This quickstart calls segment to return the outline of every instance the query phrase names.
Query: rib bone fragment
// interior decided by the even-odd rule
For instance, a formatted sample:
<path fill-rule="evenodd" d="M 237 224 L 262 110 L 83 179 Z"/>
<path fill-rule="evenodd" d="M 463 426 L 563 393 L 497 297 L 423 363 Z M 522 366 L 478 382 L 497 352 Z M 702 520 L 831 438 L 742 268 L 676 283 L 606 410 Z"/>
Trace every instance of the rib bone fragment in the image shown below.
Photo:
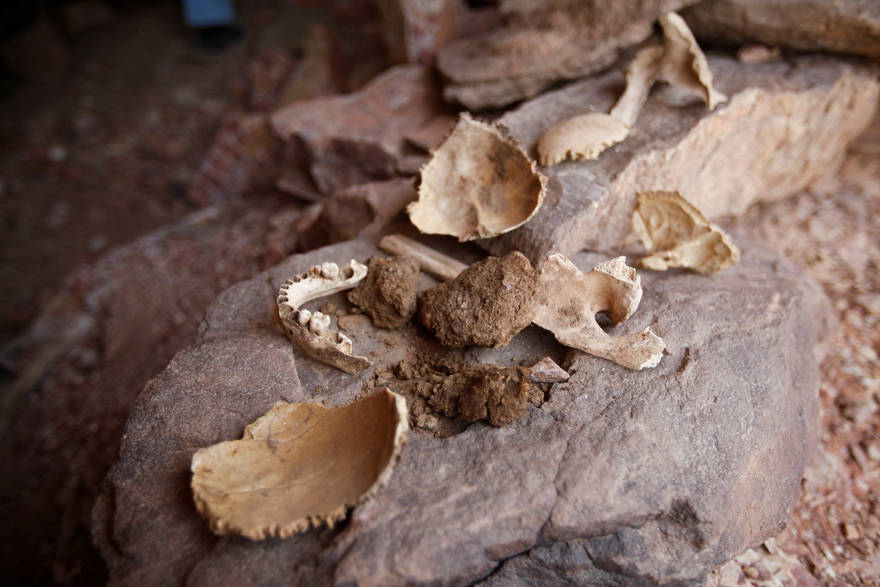
<path fill-rule="evenodd" d="M 307 271 L 284 282 L 281 286 L 277 300 L 278 317 L 286 336 L 292 341 L 307 355 L 317 360 L 336 367 L 349 373 L 356 373 L 372 364 L 367 358 L 353 354 L 351 339 L 339 332 L 330 329 L 330 317 L 318 311 L 312 312 L 301 307 L 306 302 L 352 288 L 366 276 L 368 267 L 352 259 L 349 266 L 341 268 L 334 263 L 325 263 L 312 267 Z"/>
<path fill-rule="evenodd" d="M 445 281 L 452 280 L 467 267 L 467 265 L 414 240 L 399 234 L 390 234 L 381 239 L 378 246 L 382 250 L 393 255 L 408 256 L 416 259 L 421 270 L 437 278 Z"/>

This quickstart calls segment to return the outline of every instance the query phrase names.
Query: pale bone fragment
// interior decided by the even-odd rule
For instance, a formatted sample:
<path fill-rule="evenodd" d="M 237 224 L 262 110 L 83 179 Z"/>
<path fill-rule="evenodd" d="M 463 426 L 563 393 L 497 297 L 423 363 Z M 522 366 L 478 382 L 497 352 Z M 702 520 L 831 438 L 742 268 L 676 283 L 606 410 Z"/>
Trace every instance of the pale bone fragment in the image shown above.
<path fill-rule="evenodd" d="M 418 242 L 399 234 L 391 234 L 382 238 L 378 245 L 381 250 L 394 255 L 409 256 L 417 261 L 421 270 L 444 281 L 452 280 L 467 267 L 467 265 Z"/>
<path fill-rule="evenodd" d="M 633 228 L 650 254 L 640 260 L 640 265 L 645 268 L 660 271 L 672 268 L 683 268 L 704 274 L 714 273 L 734 264 L 739 261 L 739 250 L 726 233 L 710 221 L 696 208 L 676 191 L 649 191 L 639 193 L 637 206 L 633 214 Z"/>
<path fill-rule="evenodd" d="M 537 146 L 540 165 L 551 166 L 568 159 L 595 159 L 609 147 L 622 141 L 628 136 L 630 127 L 624 122 L 608 114 L 597 112 L 592 112 L 567 119 L 553 126 L 540 137 Z"/>
<path fill-rule="evenodd" d="M 552 332 L 559 342 L 592 355 L 604 358 L 631 369 L 637 370 L 657 366 L 666 344 L 648 328 L 639 333 L 613 337 L 604 332 L 596 320 L 596 313 L 604 312 L 613 324 L 619 324 L 628 318 L 637 308 L 642 296 L 640 278 L 633 269 L 625 264 L 623 256 L 596 265 L 589 273 L 584 274 L 566 257 L 556 253 L 549 255 L 542 268 L 539 294 L 534 323 Z"/>
<path fill-rule="evenodd" d="M 566 159 L 595 159 L 608 148 L 626 139 L 655 81 L 664 81 L 704 100 L 710 110 L 727 100 L 726 96 L 714 89 L 710 70 L 705 56 L 682 18 L 672 11 L 659 17 L 664 35 L 664 46 L 646 47 L 638 52 L 626 70 L 626 89 L 609 113 L 587 113 L 567 119 L 553 126 L 539 139 L 537 147 L 540 163 L 545 166 L 554 165 Z"/>
<path fill-rule="evenodd" d="M 518 228 L 531 218 L 538 210 L 543 202 L 546 179 L 537 170 L 535 164 L 515 141 L 495 125 L 474 119 L 463 112 L 451 133 L 432 154 L 431 159 L 422 169 L 417 201 L 408 205 L 408 213 L 413 224 L 423 233 L 452 235 L 463 241 L 491 238 Z"/>
<path fill-rule="evenodd" d="M 567 381 L 570 377 L 568 373 L 554 361 L 549 357 L 545 357 L 529 368 L 529 373 L 528 378 L 532 381 L 538 383 L 555 383 Z"/>
<path fill-rule="evenodd" d="M 278 402 L 264 415 L 247 427 L 241 440 L 223 442 L 198 450 L 193 457 L 191 486 L 197 508 L 216 534 L 236 534 L 255 540 L 276 536 L 284 538 L 323 524 L 330 526 L 345 518 L 348 509 L 363 502 L 388 481 L 408 432 L 408 416 L 405 399 L 386 388 L 357 402 L 336 408 L 327 408 L 319 404 Z"/>
<path fill-rule="evenodd" d="M 277 299 L 278 317 L 286 336 L 310 357 L 350 373 L 356 373 L 372 365 L 367 358 L 353 354 L 351 338 L 330 328 L 330 316 L 300 308 L 306 302 L 352 288 L 366 276 L 368 267 L 352 259 L 349 266 L 341 268 L 334 263 L 322 263 L 282 283 Z"/>
<path fill-rule="evenodd" d="M 717 105 L 727 101 L 727 97 L 713 88 L 712 75 L 706 58 L 684 20 L 674 12 L 668 12 L 660 17 L 659 21 L 663 30 L 664 39 L 663 54 L 659 64 L 657 79 L 685 89 L 702 98 L 709 110 L 714 110 Z"/>

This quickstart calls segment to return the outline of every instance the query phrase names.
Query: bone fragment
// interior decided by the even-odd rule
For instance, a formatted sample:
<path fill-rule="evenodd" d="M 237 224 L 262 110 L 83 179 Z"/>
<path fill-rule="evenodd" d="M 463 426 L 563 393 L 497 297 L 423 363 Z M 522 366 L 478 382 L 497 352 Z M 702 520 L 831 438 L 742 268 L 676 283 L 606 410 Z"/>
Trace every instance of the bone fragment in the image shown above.
<path fill-rule="evenodd" d="M 534 323 L 552 332 L 559 342 L 590 354 L 607 359 L 634 370 L 657 366 L 666 344 L 648 328 L 639 333 L 613 337 L 604 332 L 594 317 L 600 312 L 605 312 L 613 324 L 619 324 L 628 318 L 637 308 L 642 296 L 640 279 L 633 268 L 627 266 L 621 256 L 595 266 L 589 273 L 584 274 L 566 257 L 555 253 L 548 256 L 542 268 L 540 287 Z"/>
<path fill-rule="evenodd" d="M 554 383 L 567 381 L 570 377 L 568 373 L 554 361 L 549 357 L 545 357 L 529 368 L 529 373 L 528 377 L 532 382 L 539 383 Z"/>
<path fill-rule="evenodd" d="M 592 112 L 567 119 L 551 127 L 540 139 L 537 146 L 540 164 L 546 166 L 554 165 L 568 159 L 595 159 L 609 147 L 626 139 L 629 133 L 629 126 L 624 122 L 608 114 L 596 112 Z"/>
<path fill-rule="evenodd" d="M 706 218 L 700 211 L 677 192 L 663 191 L 650 191 L 638 193 L 638 204 L 633 214 L 633 228 L 650 254 L 640 260 L 641 267 L 661 271 L 673 268 L 683 268 L 704 274 L 715 273 L 736 263 L 739 259 L 739 250 L 726 233 Z"/>
<path fill-rule="evenodd" d="M 299 307 L 311 300 L 352 288 L 366 276 L 368 267 L 352 259 L 349 266 L 341 268 L 334 263 L 325 263 L 312 267 L 307 271 L 284 282 L 280 288 L 277 300 L 278 318 L 285 335 L 299 347 L 306 355 L 350 373 L 356 373 L 372 364 L 367 358 L 353 354 L 351 339 L 337 331 L 330 329 L 330 317 L 318 311 L 314 312 Z"/>
<path fill-rule="evenodd" d="M 255 540 L 276 536 L 284 538 L 323 524 L 330 526 L 345 518 L 348 508 L 363 502 L 389 480 L 393 465 L 408 434 L 408 414 L 404 398 L 385 389 L 356 402 L 336 408 L 328 408 L 318 404 L 278 402 L 265 414 L 246 428 L 242 439 L 220 443 L 198 450 L 192 458 L 192 489 L 197 508 L 217 535 L 236 534 Z"/>
<path fill-rule="evenodd" d="M 437 278 L 445 281 L 452 280 L 467 267 L 467 265 L 421 243 L 399 234 L 390 234 L 381 239 L 378 246 L 382 250 L 393 255 L 408 256 L 416 259 L 421 270 Z"/>
<path fill-rule="evenodd" d="M 545 193 L 545 178 L 537 171 L 535 163 L 503 129 L 491 123 L 483 122 L 462 113 L 452 132 L 432 154 L 431 159 L 422 169 L 417 201 L 407 207 L 411 222 L 423 233 L 452 235 L 463 241 L 494 237 L 513 230 L 527 222 L 540 209 Z"/>

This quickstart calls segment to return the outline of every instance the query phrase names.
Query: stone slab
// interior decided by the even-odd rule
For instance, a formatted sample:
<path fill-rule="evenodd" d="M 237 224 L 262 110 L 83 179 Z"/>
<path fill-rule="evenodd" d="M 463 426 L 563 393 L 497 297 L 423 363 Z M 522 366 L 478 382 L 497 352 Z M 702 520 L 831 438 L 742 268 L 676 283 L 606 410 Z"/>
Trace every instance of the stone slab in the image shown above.
<path fill-rule="evenodd" d="M 351 241 L 289 258 L 270 270 L 224 291 L 207 311 L 195 344 L 175 357 L 166 370 L 147 385 L 129 419 L 119 456 L 95 508 L 93 530 L 115 584 L 463 584 L 481 580 L 527 583 L 526 565 L 540 578 L 590 565 L 620 583 L 696 581 L 730 557 L 780 531 L 797 497 L 804 463 L 818 436 L 817 369 L 812 345 L 827 327 L 828 305 L 821 291 L 779 255 L 740 238 L 742 263 L 711 278 L 683 273 L 642 273 L 645 292 L 641 307 L 619 331 L 637 331 L 649 326 L 666 340 L 668 352 L 656 369 L 637 372 L 559 346 L 548 333 L 530 326 L 503 349 L 468 349 L 461 357 L 500 364 L 531 363 L 547 355 L 565 367 L 572 379 L 552 387 L 549 400 L 512 425 L 498 429 L 479 422 L 446 439 L 414 430 L 387 487 L 352 512 L 347 523 L 333 530 L 313 530 L 292 539 L 260 542 L 212 536 L 196 512 L 189 488 L 189 461 L 197 448 L 241 436 L 243 428 L 277 401 L 321 401 L 333 406 L 353 401 L 372 370 L 355 377 L 309 360 L 293 349 L 273 321 L 274 299 L 280 281 L 321 261 L 364 260 L 376 251 L 369 241 Z M 375 329 L 364 319 L 348 329 L 356 351 L 369 357 L 383 370 L 420 346 L 437 345 L 416 325 L 392 331 Z M 586 270 L 604 257 L 582 252 L 575 262 Z M 332 302 L 344 308 L 341 293 Z"/>

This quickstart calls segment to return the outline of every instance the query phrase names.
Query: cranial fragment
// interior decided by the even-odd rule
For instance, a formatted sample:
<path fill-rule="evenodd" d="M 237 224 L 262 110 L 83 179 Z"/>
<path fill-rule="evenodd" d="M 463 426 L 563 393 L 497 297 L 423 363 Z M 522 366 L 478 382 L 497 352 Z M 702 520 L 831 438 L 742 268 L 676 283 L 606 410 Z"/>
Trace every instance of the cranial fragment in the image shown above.
<path fill-rule="evenodd" d="M 418 200 L 407 207 L 411 221 L 423 233 L 452 235 L 463 241 L 494 237 L 512 230 L 522 225 L 537 212 L 544 198 L 546 180 L 536 169 L 535 164 L 516 142 L 495 125 L 473 119 L 464 112 L 449 136 L 432 154 L 431 158 L 422 170 Z"/>
<path fill-rule="evenodd" d="M 677 88 L 701 98 L 710 110 L 727 100 L 726 96 L 714 89 L 710 70 L 706 58 L 683 19 L 674 12 L 668 12 L 660 17 L 664 38 L 663 46 L 646 47 L 637 53 L 626 71 L 626 88 L 609 114 L 599 113 L 582 114 L 562 121 L 551 127 L 540 139 L 537 146 L 540 163 L 546 166 L 558 163 L 566 159 L 595 159 L 608 148 L 624 140 L 636 122 L 639 113 L 655 81 L 665 81 Z"/>
<path fill-rule="evenodd" d="M 626 265 L 622 256 L 597 265 L 588 273 L 584 274 L 566 257 L 555 253 L 548 256 L 542 268 L 539 293 L 536 300 L 535 324 L 552 332 L 561 343 L 593 355 L 608 359 L 625 367 L 636 370 L 658 365 L 666 344 L 648 328 L 639 333 L 619 336 L 609 336 L 596 321 L 596 313 L 604 312 L 615 326 L 630 317 L 638 307 L 642 294 L 640 279 L 633 268 Z"/>
<path fill-rule="evenodd" d="M 537 145 L 540 164 L 546 166 L 554 165 L 568 159 L 595 159 L 609 147 L 624 140 L 629 135 L 629 126 L 624 122 L 606 113 L 592 112 L 567 119 L 553 126 L 541 136 Z"/>
<path fill-rule="evenodd" d="M 633 228 L 650 254 L 640 260 L 640 265 L 645 268 L 660 271 L 672 268 L 685 268 L 703 274 L 715 273 L 739 261 L 739 251 L 728 235 L 710 221 L 696 208 L 676 191 L 651 191 L 638 193 L 638 203 L 633 215 Z"/>
<path fill-rule="evenodd" d="M 350 373 L 355 373 L 371 365 L 367 358 L 353 354 L 351 339 L 337 331 L 330 329 L 331 317 L 318 311 L 312 312 L 301 307 L 306 302 L 341 291 L 352 288 L 366 276 L 368 267 L 352 259 L 349 266 L 341 268 L 334 263 L 325 263 L 311 268 L 307 271 L 284 282 L 281 286 L 277 300 L 278 318 L 286 336 L 298 346 L 306 355 Z"/>
<path fill-rule="evenodd" d="M 385 389 L 358 401 L 338 408 L 328 408 L 318 404 L 278 402 L 264 415 L 247 427 L 241 440 L 223 442 L 198 450 L 193 457 L 191 486 L 198 511 L 205 517 L 216 534 L 235 534 L 258 540 L 274 536 L 287 537 L 322 524 L 332 526 L 346 516 L 347 509 L 363 502 L 390 478 L 392 467 L 408 433 L 408 417 L 405 399 Z"/>

